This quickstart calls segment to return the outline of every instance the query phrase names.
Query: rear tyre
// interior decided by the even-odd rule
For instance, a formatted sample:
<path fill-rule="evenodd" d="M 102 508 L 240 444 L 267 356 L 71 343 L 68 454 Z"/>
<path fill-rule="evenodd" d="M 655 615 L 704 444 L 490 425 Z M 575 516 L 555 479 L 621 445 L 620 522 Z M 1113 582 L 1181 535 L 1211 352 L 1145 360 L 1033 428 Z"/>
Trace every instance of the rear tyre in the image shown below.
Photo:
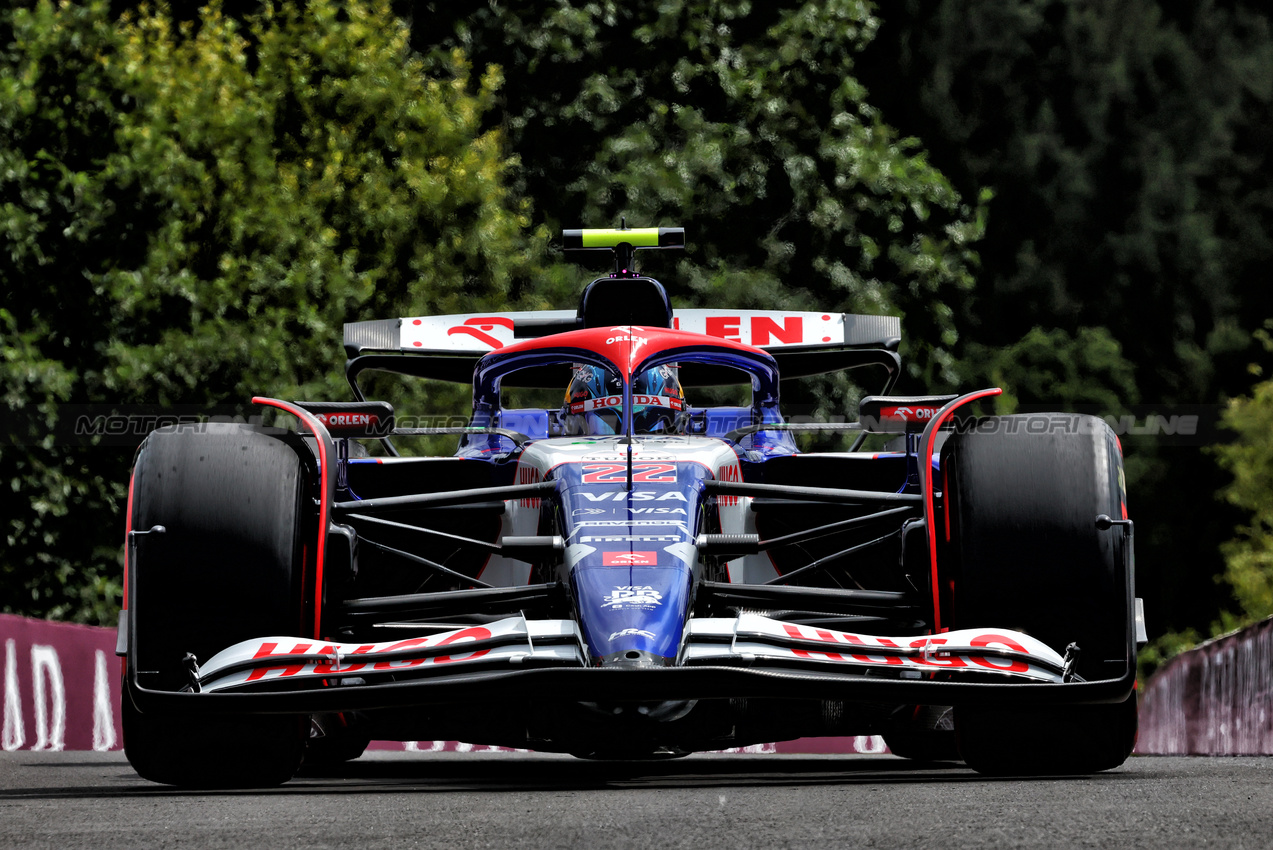
<path fill-rule="evenodd" d="M 1041 414 L 983 418 L 975 431 L 951 436 L 943 450 L 942 465 L 949 509 L 950 565 L 954 581 L 953 624 L 956 628 L 1013 628 L 1038 638 L 1063 655 L 1071 642 L 1082 650 L 1075 671 L 1085 680 L 1123 677 L 1134 656 L 1129 625 L 1131 607 L 1124 537 L 1119 527 L 1098 531 L 1094 521 L 1101 513 L 1117 519 L 1125 515 L 1121 453 L 1111 429 L 1096 417 L 1068 414 Z M 1110 769 L 1123 763 L 1135 745 L 1136 705 L 1134 695 L 1123 703 L 1032 707 L 957 706 L 954 716 L 960 754 L 970 767 L 987 774 L 1078 774 Z"/>
<path fill-rule="evenodd" d="M 161 524 L 167 532 L 142 537 L 135 550 L 135 631 L 136 661 L 142 686 L 177 692 L 189 683 L 183 656 L 191 652 L 203 663 L 222 648 L 252 637 L 300 634 L 304 475 L 296 447 L 238 424 L 209 424 L 201 431 L 164 429 L 150 434 L 139 453 L 133 476 L 133 530 L 146 530 Z M 265 715 L 210 717 L 169 714 L 156 709 L 141 713 L 126 693 L 123 703 L 125 754 L 140 775 L 155 782 L 190 787 L 261 787 L 286 782 L 299 767 L 309 727 L 308 717 Z"/>
<path fill-rule="evenodd" d="M 960 757 L 953 725 L 953 712 L 950 706 L 922 706 L 913 708 L 908 707 L 903 711 L 904 717 L 891 728 L 882 733 L 882 738 L 892 754 L 917 762 L 959 761 Z"/>
<path fill-rule="evenodd" d="M 925 731 L 897 732 L 889 733 L 882 736 L 891 753 L 900 757 L 919 762 L 960 761 L 960 756 L 954 731 L 923 730 Z"/>
<path fill-rule="evenodd" d="M 307 772 L 321 772 L 339 769 L 345 764 L 358 758 L 363 754 L 370 743 L 370 734 L 358 722 L 355 714 L 324 713 L 313 715 L 306 745 L 304 759 L 304 767 Z"/>

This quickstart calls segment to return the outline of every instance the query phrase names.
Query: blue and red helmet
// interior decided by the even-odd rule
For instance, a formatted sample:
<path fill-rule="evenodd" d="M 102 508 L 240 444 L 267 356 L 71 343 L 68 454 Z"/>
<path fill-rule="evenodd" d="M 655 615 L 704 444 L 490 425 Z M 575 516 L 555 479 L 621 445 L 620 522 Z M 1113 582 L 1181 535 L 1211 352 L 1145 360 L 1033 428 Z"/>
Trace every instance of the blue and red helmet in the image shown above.
<path fill-rule="evenodd" d="M 623 433 L 623 389 L 620 377 L 597 366 L 576 364 L 565 395 L 564 418 L 566 433 L 599 436 Z M 674 365 L 664 365 L 634 375 L 632 381 L 633 433 L 674 433 L 680 430 L 677 423 L 685 409 L 684 394 Z"/>

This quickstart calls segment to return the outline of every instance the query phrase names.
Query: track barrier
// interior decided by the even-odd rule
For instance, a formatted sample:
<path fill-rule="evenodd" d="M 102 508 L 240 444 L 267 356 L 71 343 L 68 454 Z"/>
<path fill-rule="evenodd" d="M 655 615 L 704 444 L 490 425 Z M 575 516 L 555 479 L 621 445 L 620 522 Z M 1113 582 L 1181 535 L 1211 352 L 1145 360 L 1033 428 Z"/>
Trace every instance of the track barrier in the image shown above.
<path fill-rule="evenodd" d="M 122 747 L 119 724 L 120 664 L 115 654 L 115 632 L 111 629 L 45 621 L 0 614 L 0 680 L 3 690 L 3 708 L 0 718 L 0 746 L 6 751 L 112 750 Z"/>
<path fill-rule="evenodd" d="M 115 656 L 116 629 L 44 621 L 0 613 L 0 686 L 4 703 L 0 716 L 0 746 L 4 751 L 119 750 L 123 744 L 120 726 L 121 661 Z M 873 735 L 839 738 L 809 738 L 730 749 L 723 752 L 770 753 L 887 753 L 883 740 Z M 508 749 L 449 741 L 391 742 L 377 741 L 369 749 L 426 752 L 504 752 Z"/>
<path fill-rule="evenodd" d="M 1147 681 L 1140 706 L 1140 734 L 1136 752 L 1142 754 L 1237 755 L 1273 755 L 1273 617 L 1249 627 L 1205 643 L 1170 660 Z"/>

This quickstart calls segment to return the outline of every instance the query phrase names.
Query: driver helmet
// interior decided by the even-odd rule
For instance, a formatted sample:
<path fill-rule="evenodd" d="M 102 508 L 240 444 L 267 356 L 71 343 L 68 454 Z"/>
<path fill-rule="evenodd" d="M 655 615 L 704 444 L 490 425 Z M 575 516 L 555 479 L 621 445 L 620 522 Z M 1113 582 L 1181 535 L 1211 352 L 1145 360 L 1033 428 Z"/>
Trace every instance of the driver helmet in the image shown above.
<path fill-rule="evenodd" d="M 622 382 L 617 374 L 609 373 L 602 367 L 576 363 L 565 396 L 564 419 L 567 433 L 599 436 L 623 433 L 621 413 L 623 401 Z M 686 407 L 676 365 L 667 364 L 635 374 L 632 383 L 633 433 L 674 433 L 678 431 L 677 423 Z"/>

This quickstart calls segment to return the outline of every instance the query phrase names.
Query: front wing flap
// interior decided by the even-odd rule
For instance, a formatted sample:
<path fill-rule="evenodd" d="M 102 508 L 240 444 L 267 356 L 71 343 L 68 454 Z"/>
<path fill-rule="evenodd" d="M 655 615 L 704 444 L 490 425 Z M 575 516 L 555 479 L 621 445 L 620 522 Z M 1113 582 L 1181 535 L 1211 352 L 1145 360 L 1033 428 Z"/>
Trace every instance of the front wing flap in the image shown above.
<path fill-rule="evenodd" d="M 531 620 L 514 616 L 490 624 L 372 644 L 344 644 L 281 636 L 250 639 L 223 650 L 192 674 L 191 690 L 210 691 L 269 689 L 271 685 L 309 682 L 316 687 L 335 679 L 354 686 L 379 679 L 432 678 L 481 669 L 525 669 L 539 667 L 588 667 L 586 645 L 576 622 L 569 620 Z M 1042 642 L 1011 630 L 973 629 L 915 638 L 862 635 L 783 622 L 752 614 L 737 617 L 691 619 L 681 653 L 684 666 L 779 667 L 791 664 L 865 674 L 891 671 L 914 679 L 919 673 L 941 673 L 946 680 L 963 678 L 984 679 L 990 673 L 1010 681 L 1059 683 L 1065 680 L 1065 660 Z"/>
<path fill-rule="evenodd" d="M 760 666 L 767 662 L 821 662 L 865 671 L 887 669 L 946 674 L 944 678 L 991 673 L 1022 680 L 1059 683 L 1066 679 L 1066 661 L 1047 645 L 1027 635 L 1015 631 L 983 628 L 946 632 L 939 635 L 916 637 L 884 637 L 849 633 L 779 621 L 746 612 L 736 618 L 693 619 L 683 661 L 688 665 L 741 663 Z"/>
<path fill-rule="evenodd" d="M 482 625 L 431 635 L 370 644 L 342 644 L 285 636 L 256 638 L 236 644 L 218 653 L 197 671 L 197 691 L 216 691 L 267 683 L 362 679 L 400 675 L 404 673 L 443 674 L 452 670 L 512 666 L 585 666 L 584 641 L 576 623 L 568 620 L 528 620 L 517 616 Z"/>

